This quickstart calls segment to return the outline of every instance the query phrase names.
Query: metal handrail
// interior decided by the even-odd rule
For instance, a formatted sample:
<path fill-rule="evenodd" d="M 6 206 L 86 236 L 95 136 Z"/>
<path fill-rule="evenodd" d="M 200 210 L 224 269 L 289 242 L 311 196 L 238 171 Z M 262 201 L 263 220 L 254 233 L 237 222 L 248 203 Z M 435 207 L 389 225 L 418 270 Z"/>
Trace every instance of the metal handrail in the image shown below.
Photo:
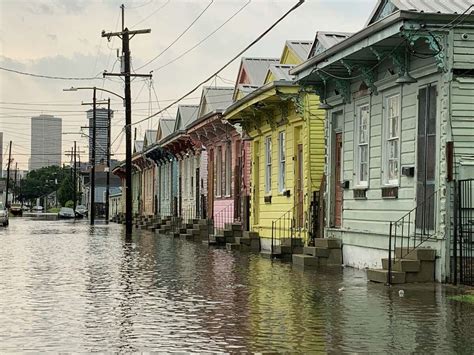
<path fill-rule="evenodd" d="M 289 237 L 290 241 L 290 248 L 292 253 L 294 245 L 293 240 L 295 236 L 295 231 L 298 231 L 300 237 L 302 231 L 304 227 L 304 216 L 303 221 L 298 227 L 296 219 L 297 218 L 296 213 L 297 209 L 303 205 L 304 205 L 304 201 L 300 203 L 295 205 L 278 218 L 272 221 L 271 242 L 271 258 L 274 254 L 274 244 L 276 239 L 280 240 L 285 239 L 285 236 Z"/>
<path fill-rule="evenodd" d="M 388 263 L 387 284 L 391 284 L 392 276 L 392 264 L 398 259 L 403 259 L 417 249 L 424 243 L 438 233 L 436 219 L 437 215 L 436 211 L 437 205 L 437 198 L 439 191 L 436 191 L 427 197 L 422 201 L 396 221 L 391 221 L 389 228 Z M 397 241 L 400 249 L 400 254 L 398 258 L 396 254 L 397 246 Z M 393 251 L 393 260 L 392 258 Z"/>
<path fill-rule="evenodd" d="M 220 210 L 214 215 L 212 217 L 214 229 L 214 234 L 218 234 L 218 231 L 223 231 L 225 228 L 225 224 L 228 223 L 232 223 L 240 221 L 240 217 L 236 217 L 234 212 L 234 206 L 232 203 Z"/>

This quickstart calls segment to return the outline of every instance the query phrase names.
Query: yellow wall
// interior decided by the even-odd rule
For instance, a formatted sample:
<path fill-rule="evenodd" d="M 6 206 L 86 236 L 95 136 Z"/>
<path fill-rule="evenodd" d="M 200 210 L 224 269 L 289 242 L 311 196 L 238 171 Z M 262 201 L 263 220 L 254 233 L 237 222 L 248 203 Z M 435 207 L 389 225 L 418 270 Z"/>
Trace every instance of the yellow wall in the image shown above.
<path fill-rule="evenodd" d="M 291 49 L 286 46 L 285 45 L 284 49 L 280 62 L 282 64 L 292 64 L 297 65 L 301 63 L 302 61 Z"/>
<path fill-rule="evenodd" d="M 293 103 L 288 102 L 288 123 L 277 127 L 272 130 L 269 124 L 262 125 L 260 132 L 256 130 L 251 131 L 250 135 L 254 138 L 251 145 L 253 162 L 252 169 L 252 210 L 251 225 L 253 230 L 259 233 L 261 237 L 271 238 L 271 229 L 272 221 L 276 220 L 296 205 L 296 199 L 295 188 L 297 168 L 296 158 L 298 142 L 303 144 L 303 179 L 305 227 L 312 191 L 319 190 L 321 179 L 324 172 L 324 111 L 317 109 L 319 101 L 314 94 L 302 94 L 303 113 L 297 113 Z M 279 163 L 278 136 L 281 131 L 286 131 L 286 163 L 285 186 L 291 192 L 289 197 L 283 195 L 278 190 Z M 264 203 L 265 191 L 265 170 L 266 166 L 265 155 L 265 139 L 268 135 L 272 137 L 272 189 L 271 193 L 272 199 L 271 203 Z M 307 238 L 306 228 L 302 237 Z M 280 120 L 280 114 L 277 114 L 276 121 Z M 297 133 L 300 128 L 299 138 Z M 258 186 L 254 183 L 258 182 Z"/>

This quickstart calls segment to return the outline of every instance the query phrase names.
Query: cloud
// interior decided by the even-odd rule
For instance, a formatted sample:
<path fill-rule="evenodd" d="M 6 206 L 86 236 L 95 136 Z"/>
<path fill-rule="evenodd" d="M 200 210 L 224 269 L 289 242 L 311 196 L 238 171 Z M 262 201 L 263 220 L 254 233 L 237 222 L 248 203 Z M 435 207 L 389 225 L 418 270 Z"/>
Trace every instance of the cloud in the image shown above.
<path fill-rule="evenodd" d="M 46 34 L 47 37 L 53 41 L 56 41 L 57 39 L 57 35 L 53 34 Z"/>

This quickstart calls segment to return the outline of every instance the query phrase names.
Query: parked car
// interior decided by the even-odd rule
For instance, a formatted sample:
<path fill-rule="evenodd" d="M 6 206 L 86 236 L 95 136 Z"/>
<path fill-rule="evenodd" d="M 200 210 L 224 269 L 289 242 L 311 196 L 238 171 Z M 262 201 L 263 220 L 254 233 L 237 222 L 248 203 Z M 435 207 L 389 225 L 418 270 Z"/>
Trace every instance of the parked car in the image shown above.
<path fill-rule="evenodd" d="M 58 215 L 59 218 L 62 219 L 68 219 L 75 218 L 75 214 L 73 209 L 72 208 L 62 207 L 59 212 Z"/>
<path fill-rule="evenodd" d="M 87 206 L 81 205 L 77 205 L 76 208 L 76 215 L 81 215 L 83 217 L 87 216 L 88 212 L 87 208 L 85 207 Z"/>
<path fill-rule="evenodd" d="M 10 213 L 14 216 L 21 216 L 23 215 L 23 211 L 22 206 L 20 203 L 12 203 L 10 207 Z"/>
<path fill-rule="evenodd" d="M 33 212 L 43 212 L 43 207 L 41 206 L 34 206 L 32 209 Z"/>
<path fill-rule="evenodd" d="M 1 223 L 4 227 L 8 226 L 9 222 L 8 217 L 8 211 L 5 206 L 4 206 L 2 202 L 0 202 L 0 225 Z"/>

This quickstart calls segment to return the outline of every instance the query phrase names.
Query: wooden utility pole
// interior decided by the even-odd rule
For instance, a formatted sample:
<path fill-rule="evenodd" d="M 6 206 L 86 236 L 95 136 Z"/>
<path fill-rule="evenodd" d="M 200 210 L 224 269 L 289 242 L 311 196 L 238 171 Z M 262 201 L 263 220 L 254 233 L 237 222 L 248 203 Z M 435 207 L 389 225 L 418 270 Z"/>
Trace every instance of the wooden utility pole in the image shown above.
<path fill-rule="evenodd" d="M 5 206 L 8 210 L 9 207 L 8 200 L 9 187 L 10 181 L 10 173 L 11 157 L 12 141 L 10 141 L 9 144 L 9 154 L 7 170 L 6 190 Z"/>
<path fill-rule="evenodd" d="M 107 148 L 106 146 L 107 152 L 107 161 L 106 184 L 106 191 L 105 212 L 105 223 L 108 224 L 109 222 L 109 209 L 110 187 L 110 177 L 111 161 L 110 157 L 111 151 L 111 117 L 110 98 L 106 101 L 108 101 L 108 108 L 107 113 L 108 111 L 107 132 Z"/>
<path fill-rule="evenodd" d="M 93 117 L 92 128 L 93 126 L 92 133 L 92 150 L 91 159 L 90 180 L 90 225 L 95 225 L 95 168 L 96 146 L 96 89 L 94 86 L 93 91 Z"/>
<path fill-rule="evenodd" d="M 123 72 L 119 73 L 104 73 L 103 76 L 123 76 L 125 83 L 125 115 L 126 159 L 126 211 L 125 215 L 126 223 L 126 233 L 129 237 L 132 232 L 132 153 L 131 130 L 132 117 L 131 108 L 131 92 L 130 77 L 146 77 L 151 78 L 151 74 L 131 74 L 130 66 L 130 48 L 129 46 L 130 36 L 133 37 L 138 34 L 146 34 L 151 32 L 151 29 L 137 30 L 130 30 L 125 27 L 124 18 L 124 6 L 122 3 L 122 31 L 118 32 L 102 32 L 102 37 L 106 37 L 109 41 L 111 37 L 118 37 L 122 39 Z"/>
<path fill-rule="evenodd" d="M 76 161 L 76 151 L 77 153 L 76 141 L 74 141 L 73 158 L 73 204 L 74 212 L 76 211 L 77 197 L 77 173 L 76 168 L 77 170 Z"/>
<path fill-rule="evenodd" d="M 15 166 L 15 174 L 14 181 L 13 196 L 12 201 L 13 203 L 17 201 L 17 194 L 16 192 L 17 188 L 17 184 L 18 168 L 18 164 L 16 161 Z"/>

